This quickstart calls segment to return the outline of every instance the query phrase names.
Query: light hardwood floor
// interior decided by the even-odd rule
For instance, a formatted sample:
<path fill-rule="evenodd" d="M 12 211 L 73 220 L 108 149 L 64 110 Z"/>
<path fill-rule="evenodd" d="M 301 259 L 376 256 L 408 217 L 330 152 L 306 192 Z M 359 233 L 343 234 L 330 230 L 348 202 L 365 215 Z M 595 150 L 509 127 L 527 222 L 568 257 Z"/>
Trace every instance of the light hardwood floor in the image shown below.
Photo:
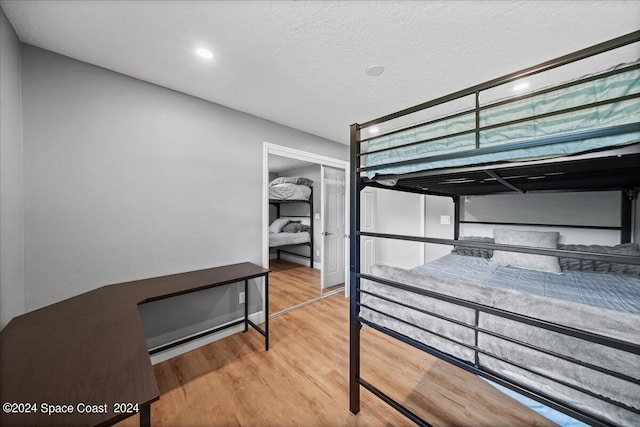
<path fill-rule="evenodd" d="M 348 411 L 348 301 L 341 295 L 335 295 L 277 317 L 271 321 L 271 350 L 264 352 L 262 337 L 254 331 L 240 333 L 156 365 L 155 372 L 161 394 L 160 400 L 152 405 L 152 426 L 409 426 L 413 424 L 365 390 L 361 388 L 361 412 L 355 416 Z M 552 426 L 550 422 L 502 394 L 479 378 L 368 328 L 362 328 L 362 377 L 400 401 L 437 426 Z M 122 422 L 119 426 L 137 426 L 137 416 Z"/>
<path fill-rule="evenodd" d="M 284 260 L 272 259 L 269 266 L 271 272 L 269 276 L 269 313 L 273 314 L 311 300 L 320 296 L 320 270 L 303 265 Z"/>

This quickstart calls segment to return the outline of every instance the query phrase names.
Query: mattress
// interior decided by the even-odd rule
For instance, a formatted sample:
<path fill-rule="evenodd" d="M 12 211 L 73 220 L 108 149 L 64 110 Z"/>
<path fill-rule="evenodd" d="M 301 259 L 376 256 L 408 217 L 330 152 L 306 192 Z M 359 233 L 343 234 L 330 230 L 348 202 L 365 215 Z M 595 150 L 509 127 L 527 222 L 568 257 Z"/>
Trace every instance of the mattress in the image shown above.
<path fill-rule="evenodd" d="M 277 200 L 308 200 L 310 196 L 311 192 L 311 188 L 305 185 L 300 185 L 289 183 L 283 183 L 269 186 L 269 198 Z"/>
<path fill-rule="evenodd" d="M 585 132 L 640 122 L 640 104 L 637 99 L 630 99 L 576 111 L 489 129 L 480 132 L 480 148 L 495 147 L 504 147 L 504 151 L 486 154 L 475 154 L 475 132 L 363 156 L 363 165 L 368 167 L 402 161 L 426 158 L 420 162 L 406 165 L 376 168 L 367 172 L 369 179 L 378 174 L 399 174 L 432 169 L 536 158 L 559 157 L 609 147 L 624 145 L 640 141 L 640 131 L 630 131 L 617 135 L 588 137 Z M 640 70 L 635 69 L 506 104 L 480 110 L 480 128 L 628 95 L 640 93 Z M 365 152 L 383 149 L 471 130 L 475 129 L 475 110 L 460 116 L 373 139 L 368 142 Z M 510 150 L 509 145 L 531 141 L 545 142 L 545 145 Z M 465 152 L 463 157 L 446 159 L 430 159 L 428 157 Z M 558 142 L 558 136 L 566 136 L 574 140 Z"/>
<path fill-rule="evenodd" d="M 414 269 L 415 272 L 449 278 L 501 288 L 513 289 L 548 297 L 600 307 L 640 315 L 640 279 L 631 276 L 607 274 L 579 271 L 565 271 L 561 274 L 500 266 L 491 263 L 486 259 L 478 257 L 449 254 L 432 262 Z"/>
<path fill-rule="evenodd" d="M 298 233 L 269 233 L 269 247 L 274 247 L 290 245 L 299 244 L 303 243 L 310 242 L 310 232 L 300 232 Z"/>
<path fill-rule="evenodd" d="M 600 278 L 601 287 L 608 290 L 596 299 L 597 305 L 587 296 L 580 302 L 573 301 L 580 292 L 553 292 L 553 280 L 540 285 L 540 279 L 533 280 L 520 272 L 503 275 L 500 271 L 518 269 L 507 267 L 474 271 L 472 265 L 482 266 L 487 260 L 457 255 L 447 255 L 444 259 L 411 271 L 382 266 L 373 266 L 371 275 L 381 277 L 463 299 L 640 345 L 640 315 L 634 313 L 637 301 L 622 305 L 621 300 L 637 298 L 627 285 L 640 288 L 640 279 L 631 277 L 623 279 L 622 286 L 614 276 L 612 289 L 608 289 L 610 275 L 580 272 L 571 283 L 579 282 L 579 289 L 590 289 L 589 280 Z M 545 378 L 551 377 L 607 397 L 635 409 L 640 409 L 640 386 L 635 384 L 518 344 L 514 344 L 490 334 L 479 332 L 477 346 L 490 355 L 479 353 L 478 363 L 481 368 L 598 416 L 613 424 L 627 426 L 640 425 L 639 415 Z M 366 307 L 360 308 L 362 318 L 410 337 L 473 364 L 475 360 L 475 352 L 461 344 L 475 345 L 475 331 L 464 325 L 474 325 L 476 320 L 475 310 L 363 279 L 361 289 L 460 322 L 456 324 L 362 292 L 361 301 Z M 478 322 L 481 328 L 536 346 L 640 379 L 640 356 L 480 312 Z M 528 372 L 492 356 L 497 356 L 533 370 Z M 515 278 L 513 288 L 509 287 L 507 277 Z M 574 271 L 554 278 L 573 277 Z M 578 279 L 586 275 L 589 279 L 586 285 Z M 377 311 L 393 315 L 396 319 L 383 315 Z M 563 282 L 561 289 L 570 287 Z"/>

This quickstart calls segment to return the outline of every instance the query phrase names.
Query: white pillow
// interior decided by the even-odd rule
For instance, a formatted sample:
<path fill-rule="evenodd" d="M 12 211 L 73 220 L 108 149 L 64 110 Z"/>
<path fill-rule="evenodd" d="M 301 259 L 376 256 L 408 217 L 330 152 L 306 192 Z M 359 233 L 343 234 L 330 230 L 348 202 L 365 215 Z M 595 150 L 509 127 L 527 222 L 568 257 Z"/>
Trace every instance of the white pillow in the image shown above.
<path fill-rule="evenodd" d="M 310 221 L 308 217 L 281 217 L 276 219 L 270 224 L 269 229 L 269 234 L 276 234 L 281 232 L 283 227 L 290 221 L 298 221 L 305 225 L 310 225 Z"/>
<path fill-rule="evenodd" d="M 289 218 L 285 217 L 275 219 L 270 225 L 269 228 L 269 233 L 274 234 L 280 233 L 282 229 L 290 220 Z"/>
<path fill-rule="evenodd" d="M 503 229 L 493 229 L 495 244 L 503 244 L 541 248 L 558 249 L 559 232 L 546 232 Z M 495 250 L 491 262 L 499 265 L 506 266 L 557 273 L 561 272 L 559 261 L 557 257 L 544 255 L 530 254 L 515 252 L 499 251 Z"/>

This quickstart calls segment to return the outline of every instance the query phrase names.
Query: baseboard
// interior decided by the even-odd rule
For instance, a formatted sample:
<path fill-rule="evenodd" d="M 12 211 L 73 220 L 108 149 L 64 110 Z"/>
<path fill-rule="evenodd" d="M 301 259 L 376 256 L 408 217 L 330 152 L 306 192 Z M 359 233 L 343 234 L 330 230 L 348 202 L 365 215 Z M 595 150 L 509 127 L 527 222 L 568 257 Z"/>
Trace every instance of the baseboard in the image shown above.
<path fill-rule="evenodd" d="M 180 355 L 222 339 L 237 333 L 244 331 L 244 325 L 241 324 L 234 327 L 231 327 L 222 331 L 208 335 L 163 351 L 150 355 L 152 364 L 154 365 Z M 249 314 L 249 319 L 256 324 L 260 324 L 264 322 L 264 310 L 250 315 Z M 243 318 L 239 318 L 218 326 L 217 327 L 232 323 Z M 250 327 L 248 333 L 258 333 Z M 198 333 L 205 332 L 203 331 L 199 331 Z"/>
<path fill-rule="evenodd" d="M 281 254 L 280 258 L 284 260 L 299 264 L 308 266 L 309 264 L 309 259 L 301 256 L 291 255 L 292 254 L 281 253 Z M 317 261 L 314 261 L 313 266 L 313 268 L 321 270 L 321 263 Z M 277 256 L 273 257 L 277 259 Z M 270 257 L 270 259 L 274 259 L 272 258 Z"/>

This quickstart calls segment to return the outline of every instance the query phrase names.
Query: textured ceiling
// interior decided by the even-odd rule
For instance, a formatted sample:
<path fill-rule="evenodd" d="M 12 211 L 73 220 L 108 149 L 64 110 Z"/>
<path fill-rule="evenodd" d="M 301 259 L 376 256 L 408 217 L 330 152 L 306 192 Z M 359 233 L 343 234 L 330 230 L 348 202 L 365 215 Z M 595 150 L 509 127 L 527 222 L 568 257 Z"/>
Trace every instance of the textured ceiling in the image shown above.
<path fill-rule="evenodd" d="M 348 124 L 363 122 L 638 29 L 640 25 L 640 2 L 630 1 L 400 1 L 296 1 L 11 1 L 1 0 L 1 5 L 20 38 L 24 42 L 343 143 L 348 143 Z M 206 63 L 193 54 L 195 46 L 206 46 L 214 52 L 214 60 Z M 371 64 L 382 64 L 386 70 L 380 77 L 365 76 L 364 69 Z"/>

